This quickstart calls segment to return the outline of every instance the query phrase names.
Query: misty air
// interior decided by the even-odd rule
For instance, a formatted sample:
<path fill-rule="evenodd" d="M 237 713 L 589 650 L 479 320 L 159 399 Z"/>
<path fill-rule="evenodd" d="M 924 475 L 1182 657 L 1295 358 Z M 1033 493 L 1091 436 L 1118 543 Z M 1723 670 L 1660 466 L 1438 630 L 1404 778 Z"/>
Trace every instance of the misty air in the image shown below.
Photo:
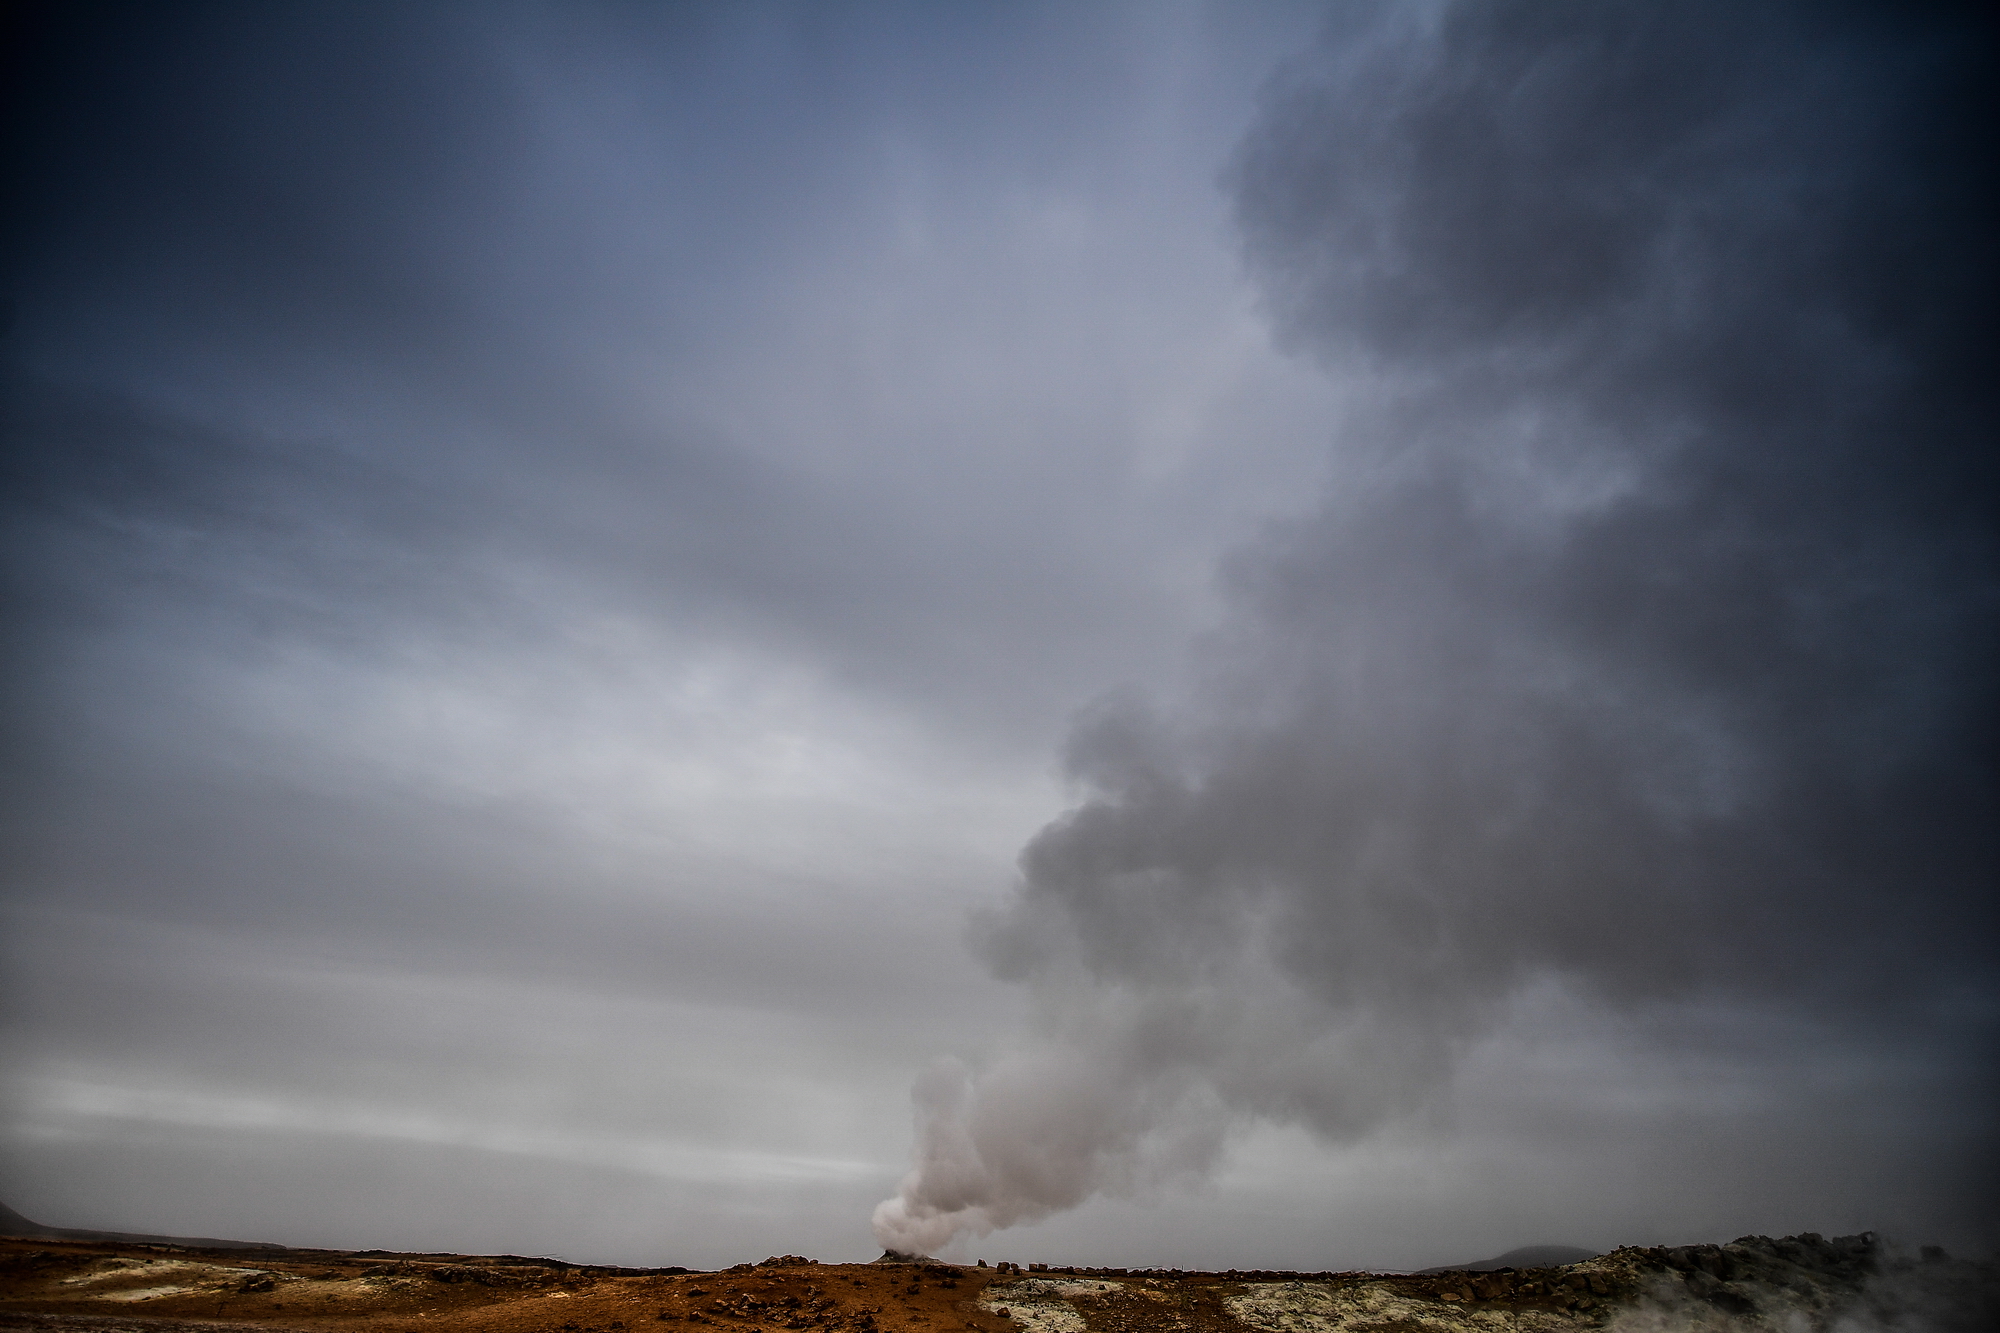
<path fill-rule="evenodd" d="M 2000 1321 L 2000 921 L 2000 632 L 1994 393 L 1993 17 L 1980 6 L 1543 0 L 640 3 L 636 0 L 90 3 L 12 14 L 4 336 L 7 809 L 0 1134 L 0 1323 L 27 1329 L 732 1329 L 1497 1333 L 1969 1333 Z"/>

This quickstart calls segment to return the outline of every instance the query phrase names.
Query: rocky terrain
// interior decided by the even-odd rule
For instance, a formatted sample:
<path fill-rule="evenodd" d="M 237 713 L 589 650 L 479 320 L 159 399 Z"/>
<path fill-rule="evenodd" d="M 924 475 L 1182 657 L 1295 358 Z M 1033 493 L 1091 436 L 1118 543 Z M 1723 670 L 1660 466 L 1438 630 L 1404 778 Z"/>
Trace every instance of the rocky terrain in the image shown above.
<path fill-rule="evenodd" d="M 828 1265 L 788 1255 L 714 1272 L 573 1265 L 550 1259 L 295 1250 L 246 1251 L 124 1242 L 19 1238 L 0 1241 L 0 1330 L 136 1333 L 491 1330 L 513 1333 L 623 1333 L 642 1328 L 741 1330 L 819 1329 L 832 1333 L 943 1333 L 947 1330 L 1091 1333 L 1184 1329 L 1188 1333 L 1585 1333 L 1969 1333 L 2000 1328 L 2000 1269 L 1931 1252 L 1909 1259 L 1888 1254 L 1872 1234 L 1828 1240 L 1811 1234 L 1780 1239 L 1746 1237 L 1725 1245 L 1624 1249 L 1565 1266 L 1417 1274 L 1133 1271 L 1028 1265 L 960 1266 L 931 1262 Z"/>

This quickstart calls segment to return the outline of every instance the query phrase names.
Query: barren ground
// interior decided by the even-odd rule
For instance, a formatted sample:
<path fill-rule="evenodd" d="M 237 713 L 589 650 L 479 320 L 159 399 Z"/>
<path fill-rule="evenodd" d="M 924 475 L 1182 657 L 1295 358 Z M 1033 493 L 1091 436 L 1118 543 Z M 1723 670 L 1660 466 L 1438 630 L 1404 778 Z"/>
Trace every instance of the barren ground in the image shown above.
<path fill-rule="evenodd" d="M 1435 1275 L 1145 1272 L 910 1264 L 819 1264 L 791 1257 L 709 1273 L 582 1266 L 522 1257 L 295 1250 L 221 1250 L 87 1241 L 0 1240 L 0 1330 L 94 1330 L 101 1333 L 242 1333 L 247 1329 L 417 1333 L 485 1329 L 501 1333 L 591 1333 L 695 1326 L 713 1330 L 817 1329 L 837 1333 L 946 1333 L 949 1329 L 1065 1333 L 1184 1330 L 1188 1333 L 1580 1333 L 1593 1329 L 1803 1330 L 1840 1324 L 1949 1331 L 2000 1327 L 1994 1266 L 1935 1257 L 1920 1263 L 1891 1261 L 1868 1236 L 1831 1241 L 1804 1236 L 1774 1240 L 1752 1236 L 1726 1246 L 1622 1250 L 1569 1267 Z"/>

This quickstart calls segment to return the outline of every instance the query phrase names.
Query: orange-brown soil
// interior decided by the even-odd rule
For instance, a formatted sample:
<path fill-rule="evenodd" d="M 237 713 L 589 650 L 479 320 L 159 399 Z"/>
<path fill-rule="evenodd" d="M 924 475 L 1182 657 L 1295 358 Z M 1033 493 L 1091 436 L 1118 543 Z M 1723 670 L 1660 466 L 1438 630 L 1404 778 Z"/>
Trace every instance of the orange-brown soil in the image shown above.
<path fill-rule="evenodd" d="M 811 1329 L 834 1333 L 955 1333 L 960 1330 L 1024 1333 L 1084 1327 L 1106 1331 L 1165 1329 L 1242 1333 L 1246 1325 L 1225 1303 L 1287 1273 L 1126 1273 L 1122 1270 L 984 1268 L 925 1263 L 822 1264 L 789 1258 L 711 1272 L 675 1272 L 572 1265 L 515 1257 L 186 1248 L 172 1246 L 20 1239 L 0 1241 L 0 1330 L 94 1329 L 101 1333 L 205 1333 L 211 1330 L 352 1330 L 357 1333 L 442 1333 L 446 1330 L 493 1330 L 497 1333 L 628 1333 L 636 1329 L 726 1331 Z M 1457 1300 L 1458 1279 L 1351 1275 L 1318 1275 L 1321 1281 L 1393 1284 L 1428 1302 Z"/>
<path fill-rule="evenodd" d="M 992 1271 L 933 1265 L 792 1263 L 695 1273 L 570 1266 L 505 1256 L 351 1254 L 296 1250 L 250 1252 L 32 1239 L 0 1241 L 0 1329 L 150 1330 L 159 1333 L 208 1328 L 433 1333 L 445 1330 L 492 1330 L 515 1333 L 608 1333 L 612 1330 L 687 1328 L 722 1330 L 805 1328 L 858 1333 L 1012 1328 L 1011 1322 L 974 1307 Z"/>
<path fill-rule="evenodd" d="M 1665 1326 L 1752 1332 L 1831 1327 L 1848 1319 L 1894 1328 L 1913 1312 L 1936 1330 L 2000 1328 L 2000 1268 L 1928 1254 L 1920 1261 L 1885 1256 L 1872 1235 L 1827 1240 L 1806 1235 L 1667 1249 L 1628 1248 L 1564 1267 L 1407 1275 L 1255 1272 L 1201 1273 L 919 1263 L 820 1264 L 790 1256 L 713 1272 L 583 1266 L 520 1257 L 197 1247 L 63 1239 L 0 1239 L 0 1333 L 93 1330 L 97 1333 L 392 1333 L 627 1333 L 642 1329 L 734 1333 L 798 1329 L 837 1333 L 1136 1333 L 1165 1329 L 1180 1333 L 1594 1333 L 1632 1309 Z"/>

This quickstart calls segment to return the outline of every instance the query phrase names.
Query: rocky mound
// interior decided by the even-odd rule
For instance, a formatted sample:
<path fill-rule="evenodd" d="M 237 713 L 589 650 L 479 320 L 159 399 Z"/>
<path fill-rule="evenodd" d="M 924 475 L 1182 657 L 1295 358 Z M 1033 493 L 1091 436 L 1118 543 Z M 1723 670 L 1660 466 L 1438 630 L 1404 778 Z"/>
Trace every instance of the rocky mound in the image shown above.
<path fill-rule="evenodd" d="M 1498 1294 L 1526 1285 L 1562 1294 L 1565 1308 L 1603 1318 L 1615 1309 L 1631 1309 L 1689 1329 L 1758 1329 L 1919 1326 L 1936 1330 L 2000 1329 L 2000 1272 L 1993 1264 L 1952 1261 L 1940 1250 L 1928 1248 L 1915 1258 L 1893 1254 L 1873 1232 L 1827 1239 L 1815 1232 L 1786 1237 L 1746 1236 L 1728 1243 L 1669 1247 L 1628 1247 L 1557 1269 L 1486 1273 L 1472 1283 L 1475 1292 Z"/>

